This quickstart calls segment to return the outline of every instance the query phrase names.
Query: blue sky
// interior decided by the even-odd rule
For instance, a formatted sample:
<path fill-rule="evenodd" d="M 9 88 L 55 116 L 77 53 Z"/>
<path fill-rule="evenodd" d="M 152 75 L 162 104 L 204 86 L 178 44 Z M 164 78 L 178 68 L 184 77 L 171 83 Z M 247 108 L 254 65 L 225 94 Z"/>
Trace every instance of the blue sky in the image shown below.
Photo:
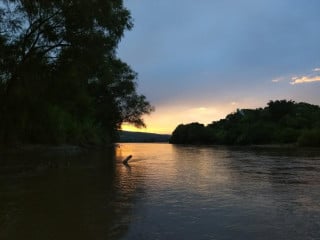
<path fill-rule="evenodd" d="M 198 121 L 206 124 L 219 119 L 238 108 L 264 107 L 269 100 L 284 99 L 291 99 L 298 102 L 303 101 L 320 105 L 320 13 L 320 0 L 209 0 L 125 0 L 125 5 L 131 12 L 135 26 L 131 31 L 126 33 L 119 46 L 118 55 L 138 73 L 138 92 L 144 94 L 157 110 L 152 115 L 144 117 L 148 127 L 142 131 L 171 133 L 177 124 Z M 135 130 L 125 125 L 124 129 Z"/>

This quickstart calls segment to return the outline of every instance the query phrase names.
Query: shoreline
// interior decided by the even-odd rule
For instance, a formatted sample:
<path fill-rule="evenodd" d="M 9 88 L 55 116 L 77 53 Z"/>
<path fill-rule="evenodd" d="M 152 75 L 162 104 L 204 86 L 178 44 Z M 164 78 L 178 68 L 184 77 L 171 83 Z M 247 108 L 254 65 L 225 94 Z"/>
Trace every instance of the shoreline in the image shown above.
<path fill-rule="evenodd" d="M 58 145 L 46 144 L 20 144 L 9 146 L 0 145 L 0 154 L 7 153 L 11 154 L 28 153 L 48 153 L 65 154 L 70 155 L 77 154 L 93 150 L 100 150 L 116 146 L 116 143 L 112 144 L 106 145 L 87 145 L 83 144 L 79 145 L 65 144 Z"/>
<path fill-rule="evenodd" d="M 176 145 L 195 146 L 208 146 L 227 147 L 246 148 L 254 148 L 277 149 L 320 149 L 320 147 L 316 146 L 299 146 L 299 145 L 295 143 L 285 144 L 256 144 L 240 145 L 236 145 L 220 144 L 200 143 L 193 144 L 189 143 L 170 143 L 168 144 Z"/>

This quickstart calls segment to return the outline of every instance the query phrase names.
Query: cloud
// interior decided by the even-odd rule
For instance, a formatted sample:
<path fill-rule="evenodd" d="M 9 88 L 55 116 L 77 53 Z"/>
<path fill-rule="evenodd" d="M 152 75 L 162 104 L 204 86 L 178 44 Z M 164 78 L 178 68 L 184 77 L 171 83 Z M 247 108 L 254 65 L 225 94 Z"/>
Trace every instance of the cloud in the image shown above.
<path fill-rule="evenodd" d="M 278 82 L 286 80 L 286 78 L 284 77 L 277 77 L 279 78 L 275 78 L 271 80 L 273 83 L 278 83 Z"/>
<path fill-rule="evenodd" d="M 300 77 L 294 77 L 292 78 L 292 82 L 289 83 L 293 85 L 298 84 L 307 83 L 320 81 L 320 76 L 302 76 Z"/>
<path fill-rule="evenodd" d="M 312 69 L 312 72 L 301 74 L 297 74 L 285 77 L 281 77 L 275 78 L 271 80 L 273 83 L 277 83 L 283 81 L 290 81 L 288 82 L 292 85 L 298 84 L 302 84 L 314 82 L 319 82 L 320 80 L 320 74 L 319 76 L 320 71 L 320 67 L 319 67 Z"/>

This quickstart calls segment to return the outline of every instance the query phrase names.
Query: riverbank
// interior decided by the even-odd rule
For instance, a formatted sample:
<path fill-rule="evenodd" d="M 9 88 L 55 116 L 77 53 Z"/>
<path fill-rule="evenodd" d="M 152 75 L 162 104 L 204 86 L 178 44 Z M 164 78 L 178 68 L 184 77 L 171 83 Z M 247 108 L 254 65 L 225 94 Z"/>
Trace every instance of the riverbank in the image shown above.
<path fill-rule="evenodd" d="M 285 149 L 292 148 L 304 148 L 306 147 L 302 147 L 296 144 L 292 143 L 293 144 L 259 144 L 243 145 L 246 146 L 257 148 L 281 148 Z"/>
<path fill-rule="evenodd" d="M 233 147 L 237 147 L 256 148 L 267 148 L 290 149 L 320 149 L 320 147 L 315 147 L 301 146 L 295 143 L 285 144 L 245 144 L 241 145 L 231 144 L 217 144 L 199 143 L 187 143 L 181 144 L 175 143 L 171 143 L 169 144 L 177 145 L 181 145 L 200 146 L 216 146 Z"/>
<path fill-rule="evenodd" d="M 65 144 L 61 145 L 39 144 L 18 144 L 20 145 L 4 146 L 0 146 L 0 153 L 7 153 L 11 154 L 18 153 L 16 154 L 25 153 L 42 153 L 70 155 L 78 154 L 86 152 L 93 150 L 111 148 L 109 147 L 113 147 L 117 144 L 103 145 L 77 145 Z"/>

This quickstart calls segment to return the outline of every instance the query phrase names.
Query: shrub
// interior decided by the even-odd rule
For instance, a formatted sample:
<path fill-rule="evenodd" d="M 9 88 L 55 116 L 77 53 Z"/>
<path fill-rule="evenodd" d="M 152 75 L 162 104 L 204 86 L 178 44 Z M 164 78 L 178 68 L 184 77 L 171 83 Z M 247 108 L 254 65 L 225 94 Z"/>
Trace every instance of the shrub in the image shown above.
<path fill-rule="evenodd" d="M 299 138 L 298 141 L 299 146 L 305 146 L 316 147 L 320 147 L 320 128 L 316 128 L 318 129 L 305 130 Z"/>

